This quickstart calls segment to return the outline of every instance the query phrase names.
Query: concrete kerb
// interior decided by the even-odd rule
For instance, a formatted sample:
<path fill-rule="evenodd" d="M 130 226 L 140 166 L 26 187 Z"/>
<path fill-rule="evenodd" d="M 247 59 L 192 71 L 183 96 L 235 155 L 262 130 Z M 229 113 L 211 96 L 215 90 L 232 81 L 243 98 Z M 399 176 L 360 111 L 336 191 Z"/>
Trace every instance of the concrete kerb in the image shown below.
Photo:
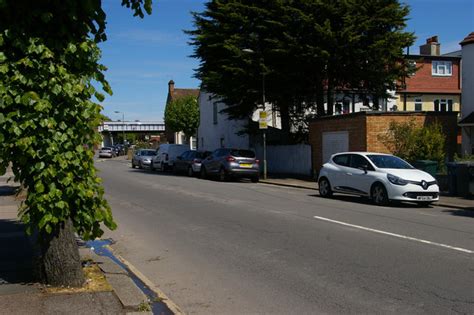
<path fill-rule="evenodd" d="M 142 303 L 148 300 L 147 296 L 138 288 L 129 276 L 127 272 L 120 267 L 108 257 L 98 255 L 89 248 L 82 247 L 80 250 L 81 259 L 86 260 L 91 260 L 98 265 L 98 266 L 103 272 L 114 293 L 120 301 L 125 310 L 132 311 L 136 311 Z"/>
<path fill-rule="evenodd" d="M 115 252 L 110 246 L 106 245 L 105 247 L 119 260 L 139 279 L 151 290 L 157 295 L 173 314 L 178 315 L 184 315 L 185 313 L 180 309 L 178 305 L 173 302 L 165 293 L 155 286 L 153 282 L 150 280 L 129 262 Z"/>

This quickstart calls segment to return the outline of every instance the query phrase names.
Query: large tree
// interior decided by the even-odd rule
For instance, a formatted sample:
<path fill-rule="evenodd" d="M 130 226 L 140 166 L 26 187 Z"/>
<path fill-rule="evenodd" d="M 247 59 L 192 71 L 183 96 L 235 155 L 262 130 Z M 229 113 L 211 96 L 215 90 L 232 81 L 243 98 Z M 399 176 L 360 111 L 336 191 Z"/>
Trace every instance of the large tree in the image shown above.
<path fill-rule="evenodd" d="M 84 282 L 74 231 L 85 239 L 92 239 L 102 234 L 101 223 L 113 230 L 115 226 L 109 206 L 103 197 L 104 192 L 93 163 L 93 146 L 99 140 L 95 130 L 103 118 L 100 105 L 90 100 L 94 97 L 101 101 L 105 97 L 94 88 L 93 81 L 98 82 L 107 94 L 112 92 L 104 76 L 105 66 L 99 64 L 100 52 L 97 44 L 106 39 L 105 30 L 106 23 L 100 0 L 44 0 L 40 1 L 18 0 L 0 0 L 0 173 L 5 173 L 6 166 L 11 162 L 15 177 L 27 191 L 27 196 L 21 207 L 21 219 L 27 226 L 28 232 L 35 232 L 40 246 L 41 262 L 39 269 L 43 281 L 53 285 L 80 286 Z M 132 8 L 134 14 L 143 17 L 145 11 L 151 14 L 151 0 L 122 0 L 122 5 Z"/>
<path fill-rule="evenodd" d="M 179 131 L 183 132 L 188 142 L 191 136 L 195 135 L 196 131 L 199 126 L 199 107 L 196 96 L 186 96 L 177 98 L 172 101 L 166 107 L 164 115 L 165 124 L 172 130 Z"/>
<path fill-rule="evenodd" d="M 227 110 L 231 118 L 247 117 L 261 104 L 262 84 L 264 79 L 267 102 L 273 103 L 281 114 L 283 129 L 289 130 L 295 120 L 301 120 L 307 112 L 317 112 L 318 116 L 327 114 L 324 105 L 327 101 L 330 115 L 336 90 L 351 90 L 364 95 L 385 97 L 387 89 L 394 89 L 396 80 L 406 75 L 406 62 L 403 57 L 403 48 L 412 44 L 414 39 L 412 34 L 403 31 L 408 13 L 408 7 L 395 0 L 336 0 L 332 1 L 314 0 L 213 0 L 208 2 L 203 13 L 194 13 L 195 29 L 187 33 L 191 35 L 194 54 L 201 62 L 195 76 L 201 80 L 204 89 L 219 96 L 230 106 Z"/>

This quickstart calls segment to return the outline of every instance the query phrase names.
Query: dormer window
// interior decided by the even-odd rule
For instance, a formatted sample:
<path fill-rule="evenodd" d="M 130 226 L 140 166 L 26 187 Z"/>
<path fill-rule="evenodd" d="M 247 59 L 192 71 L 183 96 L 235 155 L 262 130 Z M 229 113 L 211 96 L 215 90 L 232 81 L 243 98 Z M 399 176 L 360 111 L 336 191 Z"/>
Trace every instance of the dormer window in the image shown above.
<path fill-rule="evenodd" d="M 435 76 L 451 76 L 452 74 L 452 62 L 450 61 L 432 61 L 432 75 Z"/>

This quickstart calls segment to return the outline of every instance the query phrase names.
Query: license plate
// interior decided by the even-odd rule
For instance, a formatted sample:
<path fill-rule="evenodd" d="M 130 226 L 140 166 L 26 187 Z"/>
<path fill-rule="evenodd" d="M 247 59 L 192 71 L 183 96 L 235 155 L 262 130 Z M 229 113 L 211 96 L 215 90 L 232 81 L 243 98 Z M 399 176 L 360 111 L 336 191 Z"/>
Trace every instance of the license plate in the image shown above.
<path fill-rule="evenodd" d="M 253 164 L 244 163 L 240 164 L 240 167 L 245 168 L 250 168 L 253 166 L 251 165 Z"/>
<path fill-rule="evenodd" d="M 428 200 L 432 200 L 432 196 L 417 196 L 417 200 L 421 200 L 424 201 Z"/>

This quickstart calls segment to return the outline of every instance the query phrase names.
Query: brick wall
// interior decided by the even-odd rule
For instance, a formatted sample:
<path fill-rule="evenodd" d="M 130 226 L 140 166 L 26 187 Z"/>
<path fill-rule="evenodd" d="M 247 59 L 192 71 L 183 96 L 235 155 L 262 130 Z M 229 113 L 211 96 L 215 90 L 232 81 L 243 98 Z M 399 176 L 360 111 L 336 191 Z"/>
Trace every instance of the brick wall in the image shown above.
<path fill-rule="evenodd" d="M 381 140 L 379 136 L 386 133 L 389 127 L 391 121 L 401 122 L 405 122 L 413 119 L 418 126 L 424 126 L 438 121 L 442 125 L 444 134 L 446 135 L 446 152 L 449 159 L 452 159 L 457 150 L 457 136 L 458 132 L 457 121 L 457 113 L 423 112 L 372 112 L 368 113 L 361 112 L 352 114 L 326 117 L 315 120 L 310 123 L 309 132 L 309 141 L 312 147 L 312 155 L 313 169 L 317 172 L 323 164 L 322 157 L 322 136 L 323 132 L 348 131 L 349 135 L 349 151 L 365 151 L 386 153 L 390 153 Z"/>
<path fill-rule="evenodd" d="M 452 62 L 452 76 L 432 76 L 432 61 L 439 60 L 445 60 L 447 59 L 436 59 L 436 57 L 425 58 L 421 57 L 416 60 L 415 59 L 417 68 L 421 68 L 412 76 L 406 78 L 406 90 L 409 92 L 432 92 L 437 93 L 456 92 L 460 92 L 460 75 L 459 59 L 454 59 L 448 60 Z"/>
<path fill-rule="evenodd" d="M 366 116 L 364 112 L 358 112 L 350 114 L 324 117 L 311 122 L 309 128 L 309 142 L 312 148 L 312 163 L 314 172 L 319 170 L 323 163 L 322 158 L 322 136 L 323 132 L 348 131 L 349 135 L 349 151 L 366 151 Z"/>

